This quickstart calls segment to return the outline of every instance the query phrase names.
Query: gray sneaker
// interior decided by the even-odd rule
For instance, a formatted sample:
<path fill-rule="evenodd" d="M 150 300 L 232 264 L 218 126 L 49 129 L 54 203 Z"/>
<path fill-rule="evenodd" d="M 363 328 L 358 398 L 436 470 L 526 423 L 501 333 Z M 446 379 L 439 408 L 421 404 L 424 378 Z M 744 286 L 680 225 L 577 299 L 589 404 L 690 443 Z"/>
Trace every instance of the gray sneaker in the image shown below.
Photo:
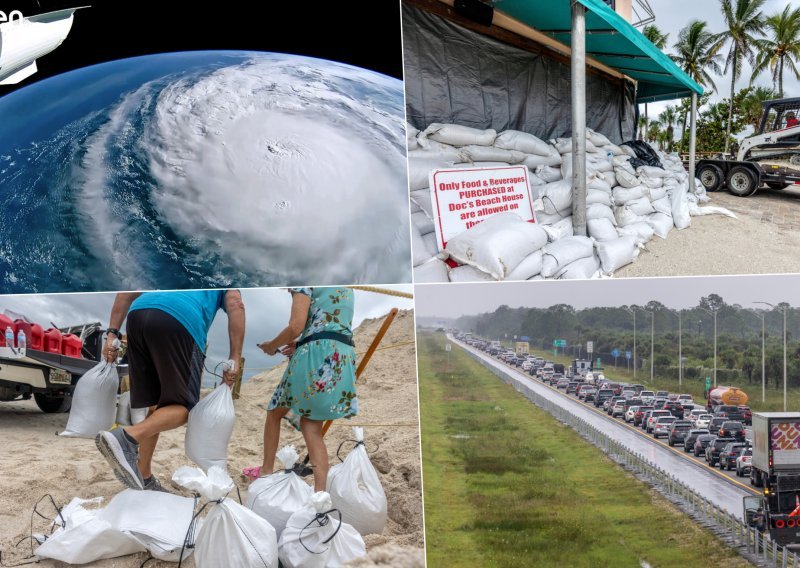
<path fill-rule="evenodd" d="M 111 466 L 117 479 L 129 488 L 139 490 L 143 489 L 144 484 L 138 469 L 139 445 L 129 441 L 125 436 L 122 427 L 117 427 L 110 431 L 101 431 L 95 438 L 97 448 Z"/>
<path fill-rule="evenodd" d="M 156 477 L 153 475 L 145 480 L 143 488 L 144 490 L 165 492 L 166 493 L 172 493 L 164 488 Z"/>

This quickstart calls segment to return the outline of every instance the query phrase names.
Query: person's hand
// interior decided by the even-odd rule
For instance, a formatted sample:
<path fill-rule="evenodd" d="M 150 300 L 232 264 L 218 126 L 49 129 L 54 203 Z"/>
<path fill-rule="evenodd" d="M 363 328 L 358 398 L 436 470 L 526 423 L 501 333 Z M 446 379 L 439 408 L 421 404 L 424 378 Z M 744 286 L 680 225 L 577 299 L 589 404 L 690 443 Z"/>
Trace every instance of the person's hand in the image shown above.
<path fill-rule="evenodd" d="M 231 369 L 223 369 L 223 380 L 228 387 L 232 388 L 239 373 L 237 367 L 236 369 L 237 364 L 235 362 L 240 360 L 240 356 L 233 355 L 229 357 L 229 361 L 233 361 L 235 366 Z"/>
<path fill-rule="evenodd" d="M 296 350 L 296 341 L 292 341 L 292 342 L 280 349 L 280 353 L 288 358 L 292 357 Z"/>
<path fill-rule="evenodd" d="M 117 359 L 119 354 L 120 349 L 113 344 L 118 339 L 113 333 L 108 333 L 102 351 L 102 356 L 104 360 L 110 363 L 114 363 Z"/>
<path fill-rule="evenodd" d="M 268 355 L 273 356 L 278 352 L 278 347 L 274 347 L 271 342 L 265 341 L 258 345 L 261 350 Z"/>

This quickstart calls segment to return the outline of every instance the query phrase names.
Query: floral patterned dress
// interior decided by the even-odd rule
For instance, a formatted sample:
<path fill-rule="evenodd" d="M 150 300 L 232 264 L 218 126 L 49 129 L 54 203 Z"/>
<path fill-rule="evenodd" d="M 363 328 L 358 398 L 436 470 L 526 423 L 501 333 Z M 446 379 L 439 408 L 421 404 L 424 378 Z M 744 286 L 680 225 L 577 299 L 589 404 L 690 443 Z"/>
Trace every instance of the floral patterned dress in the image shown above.
<path fill-rule="evenodd" d="M 314 420 L 328 420 L 353 417 L 359 412 L 355 386 L 355 349 L 351 346 L 329 338 L 308 342 L 297 349 L 290 359 L 286 370 L 268 405 L 269 410 L 281 407 L 289 408 L 299 416 Z M 305 327 L 297 342 L 321 331 L 335 332 L 352 336 L 352 321 L 354 306 L 354 292 L 347 288 L 320 287 L 316 288 L 290 288 L 292 294 L 304 294 L 312 298 Z"/>

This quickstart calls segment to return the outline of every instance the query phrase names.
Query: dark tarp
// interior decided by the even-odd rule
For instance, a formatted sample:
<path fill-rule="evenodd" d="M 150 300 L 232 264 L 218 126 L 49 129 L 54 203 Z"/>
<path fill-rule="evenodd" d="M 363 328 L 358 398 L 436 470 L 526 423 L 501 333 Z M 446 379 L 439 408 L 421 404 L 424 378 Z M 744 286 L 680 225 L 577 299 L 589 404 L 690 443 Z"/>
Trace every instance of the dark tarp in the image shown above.
<path fill-rule="evenodd" d="M 403 4 L 404 71 L 408 122 L 420 130 L 435 122 L 457 124 L 479 128 L 492 128 L 498 131 L 513 129 L 528 132 L 544 139 L 571 136 L 570 83 L 570 67 L 546 55 L 533 53 L 469 30 L 430 12 Z M 587 126 L 603 134 L 616 143 L 633 138 L 635 129 L 634 86 L 626 81 L 587 72 Z"/>

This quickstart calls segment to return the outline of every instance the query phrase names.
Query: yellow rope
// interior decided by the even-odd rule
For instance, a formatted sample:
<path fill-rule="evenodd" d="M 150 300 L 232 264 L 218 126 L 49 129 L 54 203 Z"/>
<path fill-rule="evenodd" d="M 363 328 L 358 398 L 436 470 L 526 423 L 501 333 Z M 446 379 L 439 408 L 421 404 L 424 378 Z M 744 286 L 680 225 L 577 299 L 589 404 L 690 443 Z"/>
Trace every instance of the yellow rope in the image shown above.
<path fill-rule="evenodd" d="M 348 287 L 354 290 L 358 290 L 399 297 L 405 298 L 412 299 L 414 298 L 413 294 L 394 290 L 371 286 L 354 285 Z"/>

